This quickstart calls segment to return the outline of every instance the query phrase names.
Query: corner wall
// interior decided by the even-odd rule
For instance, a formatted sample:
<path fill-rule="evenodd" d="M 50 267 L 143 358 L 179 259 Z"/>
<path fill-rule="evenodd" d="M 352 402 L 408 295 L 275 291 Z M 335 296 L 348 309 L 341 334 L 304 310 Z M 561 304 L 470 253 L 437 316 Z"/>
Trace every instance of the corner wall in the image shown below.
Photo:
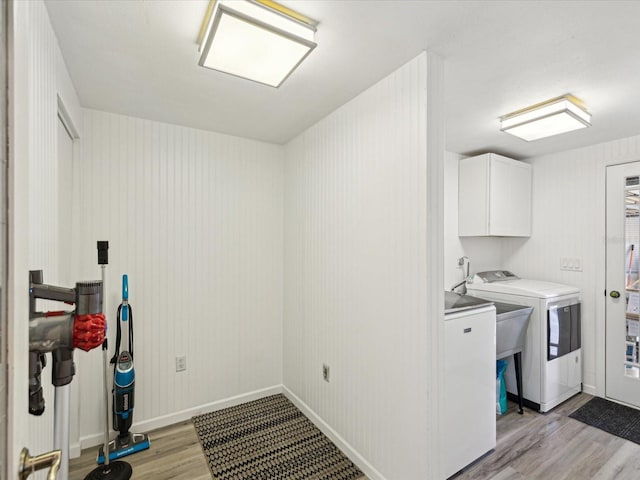
<path fill-rule="evenodd" d="M 370 478 L 404 479 L 437 478 L 436 452 L 430 448 L 429 432 L 439 431 L 430 421 L 438 400 L 430 395 L 430 357 L 432 322 L 442 322 L 442 317 L 429 317 L 428 289 L 435 289 L 441 298 L 441 283 L 429 284 L 428 248 L 439 248 L 427 244 L 428 193 L 427 136 L 427 57 L 424 53 L 355 98 L 286 145 L 285 186 L 284 384 L 287 392 L 333 432 L 340 441 L 359 456 L 359 464 Z M 442 202 L 436 202 L 430 207 L 436 224 L 440 221 Z M 330 383 L 323 381 L 322 364 L 330 365 Z M 439 160 L 433 158 L 435 172 L 442 168 L 442 151 Z M 443 181 L 434 177 L 435 186 Z"/>
<path fill-rule="evenodd" d="M 135 339 L 136 401 L 133 431 L 144 431 L 179 421 L 229 401 L 244 399 L 282 384 L 283 180 L 283 147 L 174 125 L 85 109 L 80 161 L 77 166 L 78 225 L 75 254 L 84 259 L 76 273 L 82 279 L 100 278 L 95 241 L 108 240 L 110 245 L 104 308 L 109 320 L 110 354 L 115 347 L 116 311 L 121 301 L 121 275 L 129 274 L 129 300 L 134 312 Z M 102 360 L 99 351 L 79 356 L 78 384 L 81 390 L 80 437 L 82 448 L 102 442 L 103 425 Z M 187 371 L 177 373 L 174 361 L 177 355 L 187 355 Z"/>

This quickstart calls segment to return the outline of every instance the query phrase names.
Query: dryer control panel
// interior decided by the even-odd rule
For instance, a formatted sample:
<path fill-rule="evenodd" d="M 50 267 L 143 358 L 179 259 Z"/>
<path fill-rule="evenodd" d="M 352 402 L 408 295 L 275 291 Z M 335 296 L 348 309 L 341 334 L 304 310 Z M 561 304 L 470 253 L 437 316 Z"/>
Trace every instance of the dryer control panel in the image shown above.
<path fill-rule="evenodd" d="M 491 271 L 480 272 L 475 274 L 473 279 L 473 283 L 491 283 L 500 281 L 513 280 L 519 279 L 519 277 L 509 271 L 503 270 L 495 270 Z"/>

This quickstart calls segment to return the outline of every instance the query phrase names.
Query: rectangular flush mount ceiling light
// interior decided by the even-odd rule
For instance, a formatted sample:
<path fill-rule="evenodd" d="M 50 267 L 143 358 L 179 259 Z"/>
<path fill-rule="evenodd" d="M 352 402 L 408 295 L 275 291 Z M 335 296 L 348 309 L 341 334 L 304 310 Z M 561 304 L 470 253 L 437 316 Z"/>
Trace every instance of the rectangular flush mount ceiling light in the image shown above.
<path fill-rule="evenodd" d="M 214 0 L 210 5 L 201 36 L 199 65 L 275 87 L 279 87 L 284 81 L 316 46 L 314 39 L 317 22 L 270 0 Z"/>
<path fill-rule="evenodd" d="M 535 140 L 591 126 L 591 114 L 587 112 L 581 100 L 571 95 L 567 94 L 509 114 L 501 117 L 501 131 L 508 133 L 528 141 Z"/>

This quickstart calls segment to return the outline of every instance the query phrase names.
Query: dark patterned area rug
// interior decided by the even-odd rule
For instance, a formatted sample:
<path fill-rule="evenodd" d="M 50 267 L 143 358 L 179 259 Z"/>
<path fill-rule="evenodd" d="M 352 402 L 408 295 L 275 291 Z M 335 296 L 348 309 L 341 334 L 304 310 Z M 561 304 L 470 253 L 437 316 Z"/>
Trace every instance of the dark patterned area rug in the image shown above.
<path fill-rule="evenodd" d="M 594 398 L 568 416 L 586 424 L 600 429 L 627 440 L 640 444 L 640 410 L 638 410 L 597 397 Z"/>
<path fill-rule="evenodd" d="M 214 479 L 219 480 L 303 480 L 308 479 L 321 480 L 358 480 L 364 475 L 334 444 L 283 395 L 279 394 L 215 412 L 193 417 L 193 422 Z"/>

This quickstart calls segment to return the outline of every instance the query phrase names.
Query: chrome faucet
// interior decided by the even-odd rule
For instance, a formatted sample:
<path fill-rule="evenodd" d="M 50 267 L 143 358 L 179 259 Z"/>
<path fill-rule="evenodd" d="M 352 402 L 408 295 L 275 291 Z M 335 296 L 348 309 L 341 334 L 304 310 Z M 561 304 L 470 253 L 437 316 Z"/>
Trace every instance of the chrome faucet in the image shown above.
<path fill-rule="evenodd" d="M 462 294 L 467 294 L 466 283 L 470 273 L 470 262 L 468 256 L 463 256 L 458 259 L 458 266 L 462 266 L 464 274 L 464 265 L 466 262 L 466 274 L 463 280 L 451 287 L 450 291 L 454 292 L 459 287 L 463 286 Z"/>

